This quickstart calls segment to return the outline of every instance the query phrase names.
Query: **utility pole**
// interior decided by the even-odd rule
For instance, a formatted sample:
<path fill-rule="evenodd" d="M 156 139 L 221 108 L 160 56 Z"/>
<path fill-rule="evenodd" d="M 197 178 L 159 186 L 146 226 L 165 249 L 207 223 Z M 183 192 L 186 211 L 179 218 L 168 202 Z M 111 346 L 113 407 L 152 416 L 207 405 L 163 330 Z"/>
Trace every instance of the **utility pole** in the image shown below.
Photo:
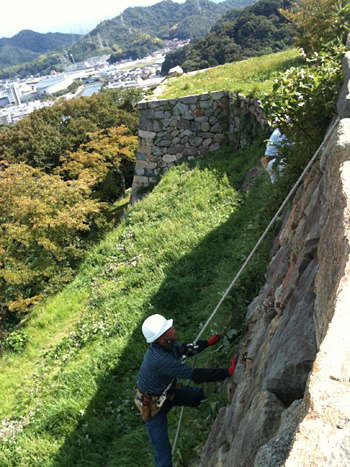
<path fill-rule="evenodd" d="M 101 49 L 103 49 L 103 45 L 101 37 L 99 33 L 97 35 L 99 47 Z"/>

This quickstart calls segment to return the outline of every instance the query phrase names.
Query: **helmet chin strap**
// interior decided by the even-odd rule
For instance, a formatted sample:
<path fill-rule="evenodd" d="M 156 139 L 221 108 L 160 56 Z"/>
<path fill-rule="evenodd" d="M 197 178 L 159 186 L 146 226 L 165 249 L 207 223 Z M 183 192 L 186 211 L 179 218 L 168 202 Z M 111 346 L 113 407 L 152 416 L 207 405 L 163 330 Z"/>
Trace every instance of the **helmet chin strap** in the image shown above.
<path fill-rule="evenodd" d="M 169 345 L 171 342 L 165 335 L 164 333 L 163 336 L 165 340 Z"/>

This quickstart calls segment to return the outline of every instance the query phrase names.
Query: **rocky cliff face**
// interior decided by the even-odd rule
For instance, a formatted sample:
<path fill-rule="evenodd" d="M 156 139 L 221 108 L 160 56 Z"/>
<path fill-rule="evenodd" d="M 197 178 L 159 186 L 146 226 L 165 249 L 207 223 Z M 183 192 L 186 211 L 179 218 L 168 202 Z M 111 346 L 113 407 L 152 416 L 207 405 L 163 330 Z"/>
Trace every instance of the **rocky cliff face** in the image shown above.
<path fill-rule="evenodd" d="M 232 383 L 230 405 L 221 409 L 202 453 L 200 466 L 244 467 L 350 465 L 350 340 L 348 336 L 350 325 L 350 222 L 350 107 L 347 97 L 349 93 L 350 53 L 344 59 L 345 84 L 338 108 L 340 120 L 323 150 L 319 161 L 311 169 L 296 193 L 291 210 L 285 216 L 284 224 L 272 250 L 272 259 L 267 271 L 266 284 L 260 295 L 250 304 L 247 314 L 248 332 L 242 343 L 240 358 Z"/>

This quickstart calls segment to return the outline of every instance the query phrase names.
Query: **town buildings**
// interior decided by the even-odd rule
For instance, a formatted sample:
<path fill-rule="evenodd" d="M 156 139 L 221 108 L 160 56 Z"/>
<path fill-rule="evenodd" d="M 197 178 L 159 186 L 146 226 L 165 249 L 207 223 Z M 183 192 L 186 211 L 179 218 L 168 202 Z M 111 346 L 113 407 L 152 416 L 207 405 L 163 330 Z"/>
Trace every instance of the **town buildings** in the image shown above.
<path fill-rule="evenodd" d="M 181 41 L 175 40 L 166 42 L 166 48 L 155 52 L 151 56 L 135 61 L 124 61 L 110 65 L 108 61 L 110 55 L 89 58 L 83 62 L 75 63 L 66 69 L 64 73 L 51 72 L 50 76 L 40 77 L 28 77 L 23 80 L 16 79 L 12 80 L 0 80 L 0 124 L 13 124 L 36 109 L 53 104 L 56 100 L 42 100 L 57 92 L 66 90 L 74 81 L 82 81 L 84 85 L 96 82 L 96 86 L 89 85 L 93 92 L 98 92 L 103 83 L 106 89 L 111 89 L 137 87 L 145 89 L 160 83 L 163 79 L 160 73 L 162 64 L 168 51 L 181 47 L 190 41 Z M 84 94 L 84 86 L 74 94 L 68 92 L 60 98 L 70 99 L 79 97 L 83 95 L 91 95 L 88 92 Z"/>

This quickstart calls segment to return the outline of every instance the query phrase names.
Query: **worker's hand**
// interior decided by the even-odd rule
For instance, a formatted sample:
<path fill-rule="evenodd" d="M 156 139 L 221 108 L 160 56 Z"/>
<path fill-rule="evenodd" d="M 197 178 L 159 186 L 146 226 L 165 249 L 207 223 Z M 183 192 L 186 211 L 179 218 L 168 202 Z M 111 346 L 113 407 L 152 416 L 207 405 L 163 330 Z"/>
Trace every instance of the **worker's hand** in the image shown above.
<path fill-rule="evenodd" d="M 230 376 L 233 376 L 235 370 L 236 362 L 238 358 L 238 355 L 235 355 L 235 357 L 233 359 L 231 367 L 229 369 Z"/>
<path fill-rule="evenodd" d="M 221 335 L 215 334 L 208 340 L 209 347 L 210 346 L 217 343 L 221 338 Z"/>

